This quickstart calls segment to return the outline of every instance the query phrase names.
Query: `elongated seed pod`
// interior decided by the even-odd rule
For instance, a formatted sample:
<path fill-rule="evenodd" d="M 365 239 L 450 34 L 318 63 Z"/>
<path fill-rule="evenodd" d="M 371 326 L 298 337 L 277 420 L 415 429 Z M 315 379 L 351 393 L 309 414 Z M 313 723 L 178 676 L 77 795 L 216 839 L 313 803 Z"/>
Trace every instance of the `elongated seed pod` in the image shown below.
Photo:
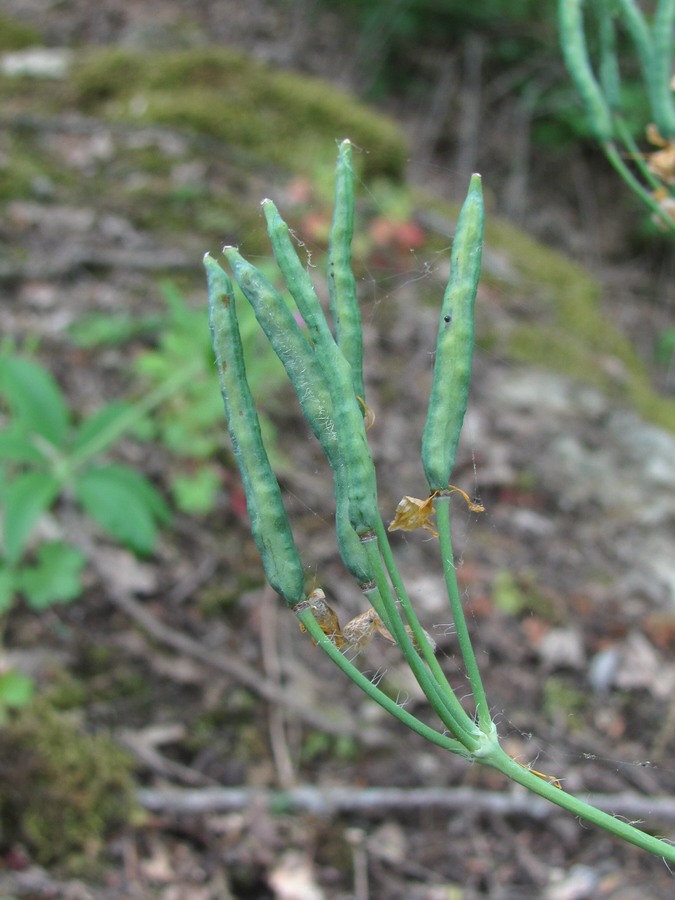
<path fill-rule="evenodd" d="M 336 453 L 337 439 L 333 418 L 331 397 L 313 347 L 302 332 L 283 298 L 262 274 L 232 247 L 224 247 L 223 252 L 243 293 L 251 305 L 261 327 L 286 371 L 299 399 L 304 415 L 327 455 Z"/>
<path fill-rule="evenodd" d="M 340 555 L 347 569 L 360 587 L 372 583 L 373 575 L 363 546 L 350 520 L 349 507 L 348 487 L 345 478 L 338 471 L 334 472 L 336 505 L 336 536 Z"/>
<path fill-rule="evenodd" d="M 341 467 L 340 478 L 344 479 L 342 489 L 346 491 L 348 515 L 352 527 L 358 535 L 372 531 L 379 518 L 375 469 L 367 440 L 362 411 L 352 386 L 350 368 L 338 347 L 328 343 L 324 365 L 329 375 L 328 383 L 331 396 L 333 417 L 336 430 Z M 325 348 L 322 344 L 320 352 Z"/>
<path fill-rule="evenodd" d="M 331 313 L 333 318 L 337 342 L 351 368 L 353 388 L 356 396 L 361 397 L 365 405 L 365 391 L 363 379 L 363 348 L 360 310 L 356 294 L 356 286 L 351 264 L 351 247 L 354 224 L 354 177 L 351 142 L 345 139 L 340 145 L 335 180 L 335 200 L 333 217 L 329 239 L 328 268 L 328 281 Z"/>
<path fill-rule="evenodd" d="M 289 229 L 272 200 L 264 199 L 261 205 L 266 219 L 268 233 L 277 264 L 283 276 L 289 292 L 293 298 L 306 325 L 319 357 L 320 364 L 324 354 L 334 340 L 316 293 L 311 279 L 299 258 L 290 235 Z"/>
<path fill-rule="evenodd" d="M 430 491 L 447 490 L 456 457 L 457 447 L 467 405 L 474 341 L 474 306 L 480 272 L 483 236 L 484 211 L 480 176 L 474 173 L 458 219 L 456 233 L 452 245 L 450 277 L 443 300 L 437 342 L 432 388 L 422 443 L 422 460 Z"/>
<path fill-rule="evenodd" d="M 630 34 L 640 61 L 643 78 L 648 92 L 652 115 L 657 128 L 664 139 L 669 140 L 675 136 L 675 111 L 671 88 L 673 40 L 673 28 L 675 17 L 675 6 L 671 0 L 661 0 L 657 3 L 651 28 L 639 6 L 632 0 L 616 0 L 622 22 L 626 27 Z"/>
<path fill-rule="evenodd" d="M 644 73 L 649 85 L 650 98 L 654 120 L 663 138 L 668 141 L 675 139 L 675 107 L 671 85 L 672 73 L 673 42 L 675 19 L 675 4 L 670 0 L 662 0 L 657 5 L 652 28 L 652 36 L 653 54 Z"/>
<path fill-rule="evenodd" d="M 621 87 L 616 45 L 615 20 L 612 11 L 613 0 L 599 0 L 598 8 L 599 18 L 598 28 L 599 42 L 599 60 L 598 69 L 601 88 L 612 112 L 619 112 L 621 105 Z"/>
<path fill-rule="evenodd" d="M 331 397 L 332 414 L 337 436 L 337 457 L 332 450 L 326 452 L 336 477 L 336 496 L 340 495 L 339 510 L 348 509 L 349 523 L 360 534 L 373 529 L 377 515 L 377 494 L 374 468 L 365 433 L 362 410 L 353 388 L 353 375 L 350 365 L 331 333 L 310 279 L 300 261 L 288 233 L 288 228 L 271 200 L 265 200 L 262 204 L 275 257 L 289 289 L 309 329 L 316 351 L 315 355 Z M 349 555 L 354 564 L 359 553 L 348 530 L 341 533 L 345 541 L 353 545 Z M 360 330 L 360 321 L 353 324 Z"/>
<path fill-rule="evenodd" d="M 275 258 L 286 284 L 308 329 L 316 350 L 315 356 L 326 380 L 332 381 L 334 372 L 333 367 L 337 348 L 310 278 L 299 259 L 289 233 L 289 228 L 271 199 L 265 199 L 261 205 L 266 219 L 268 231 Z M 325 440 L 325 435 L 318 435 L 334 476 L 336 504 L 336 535 L 340 554 L 347 568 L 360 585 L 372 581 L 365 552 L 360 541 L 349 520 L 349 478 L 345 462 L 340 452 L 338 439 Z M 337 366 L 345 364 L 337 358 Z M 332 420 L 332 399 L 330 405 Z"/>
<path fill-rule="evenodd" d="M 247 380 L 231 281 L 221 267 L 207 254 L 204 259 L 208 282 L 210 325 L 228 428 L 236 461 L 240 471 L 245 492 L 252 533 L 261 556 L 267 579 L 291 608 L 295 606 L 305 598 L 303 569 L 283 504 L 277 480 L 271 468 L 261 435 L 259 422 Z"/>
<path fill-rule="evenodd" d="M 613 130 L 611 113 L 593 72 L 588 55 L 585 38 L 582 9 L 582 0 L 559 0 L 559 26 L 562 51 L 568 72 L 574 83 L 584 104 L 590 125 L 598 140 L 605 145 L 612 140 Z"/>

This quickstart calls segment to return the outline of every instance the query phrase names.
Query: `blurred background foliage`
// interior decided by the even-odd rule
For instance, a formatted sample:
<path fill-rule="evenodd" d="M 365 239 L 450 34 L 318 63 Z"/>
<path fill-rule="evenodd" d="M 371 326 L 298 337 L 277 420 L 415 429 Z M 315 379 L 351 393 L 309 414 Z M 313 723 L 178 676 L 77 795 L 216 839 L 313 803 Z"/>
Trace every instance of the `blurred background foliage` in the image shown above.
<path fill-rule="evenodd" d="M 673 429 L 675 407 L 653 390 L 654 379 L 671 390 L 675 341 L 665 322 L 672 304 L 672 251 L 638 203 L 618 188 L 603 159 L 560 57 L 554 4 L 529 0 L 344 0 L 294 0 L 256 5 L 266 17 L 247 33 L 239 3 L 166 3 L 164 17 L 143 16 L 144 4 L 54 4 L 43 18 L 17 0 L 7 0 L 11 18 L 0 18 L 0 52 L 67 47 L 72 54 L 57 76 L 0 68 L 0 210 L 2 225 L 0 280 L 9 302 L 0 309 L 1 332 L 57 376 L 77 424 L 120 397 L 140 411 L 134 426 L 105 451 L 112 460 L 142 469 L 176 514 L 160 535 L 165 584 L 193 567 L 193 549 L 207 534 L 225 547 L 237 542 L 227 597 L 240 597 L 242 585 L 259 584 L 259 565 L 242 554 L 236 533 L 246 509 L 232 473 L 206 323 L 202 252 L 232 242 L 258 265 L 270 254 L 258 203 L 272 189 L 321 290 L 331 206 L 335 140 L 348 135 L 355 142 L 359 181 L 354 263 L 367 311 L 393 296 L 375 326 L 397 325 L 396 288 L 413 280 L 418 303 L 437 299 L 457 209 L 446 198 L 464 195 L 470 171 L 484 172 L 489 211 L 483 286 L 488 296 L 478 324 L 481 345 L 497 358 L 554 368 L 618 395 L 652 420 Z M 602 314 L 599 284 L 573 263 L 498 219 L 497 213 L 582 263 L 628 259 L 652 274 L 641 282 L 640 332 Z M 284 469 L 284 430 L 295 426 L 273 359 L 244 311 L 248 350 L 277 468 Z M 638 141 L 644 139 L 644 94 L 638 72 L 627 54 L 623 84 L 627 122 Z M 497 605 L 533 605 L 536 590 L 504 578 L 494 591 Z M 30 690 L 8 670 L 0 687 L 0 712 L 28 704 Z M 172 378 L 176 387 L 161 403 L 148 403 Z M 382 371 L 382 399 L 398 403 Z M 27 547 L 27 563 L 37 563 L 39 545 Z M 177 520 L 182 530 L 174 540 L 169 530 Z M 55 516 L 68 511 L 68 503 L 57 503 Z"/>

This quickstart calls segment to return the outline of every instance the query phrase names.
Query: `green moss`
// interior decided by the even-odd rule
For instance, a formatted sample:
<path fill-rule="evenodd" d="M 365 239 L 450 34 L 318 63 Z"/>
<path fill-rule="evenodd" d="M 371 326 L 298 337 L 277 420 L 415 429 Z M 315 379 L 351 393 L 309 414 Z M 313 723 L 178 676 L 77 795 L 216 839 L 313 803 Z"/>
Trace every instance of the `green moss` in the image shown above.
<path fill-rule="evenodd" d="M 552 369 L 594 385 L 608 394 L 629 402 L 645 419 L 675 432 L 675 401 L 654 392 L 646 367 L 627 338 L 609 319 L 600 306 L 600 285 L 583 268 L 559 253 L 546 247 L 506 223 L 494 221 L 488 224 L 486 235 L 488 245 L 505 252 L 523 282 L 523 294 L 528 314 L 514 329 L 509 339 L 507 351 L 513 358 Z"/>
<path fill-rule="evenodd" d="M 83 734 L 44 702 L 37 702 L 24 710 L 0 731 L 0 819 L 3 824 L 2 841 L 6 846 L 16 842 L 24 842 L 40 864 L 57 864 L 70 872 L 84 871 L 93 864 L 107 835 L 130 820 L 135 811 L 130 758 L 106 736 Z"/>
<path fill-rule="evenodd" d="M 27 137 L 14 134 L 8 135 L 5 143 L 3 159 L 0 163 L 0 202 L 22 199 L 32 196 L 36 179 L 43 178 L 51 180 L 53 168 L 48 166 L 33 149 L 31 141 Z"/>
<path fill-rule="evenodd" d="M 563 721 L 567 729 L 571 731 L 579 730 L 583 724 L 578 717 L 582 715 L 588 707 L 588 695 L 569 685 L 564 679 L 557 677 L 548 677 L 544 683 L 544 710 L 551 721 Z"/>
<path fill-rule="evenodd" d="M 143 54 L 117 50 L 99 52 L 82 60 L 73 70 L 73 83 L 78 104 L 86 111 L 118 120 L 133 119 L 185 128 L 232 144 L 259 161 L 275 163 L 293 170 L 306 169 L 308 160 L 334 156 L 336 140 L 348 134 L 357 146 L 365 148 L 361 159 L 365 175 L 383 175 L 396 178 L 402 177 L 408 150 L 396 123 L 319 79 L 273 69 L 237 52 L 215 47 L 196 50 Z"/>
<path fill-rule="evenodd" d="M 537 583 L 533 573 L 527 572 L 520 572 L 516 578 L 509 570 L 500 570 L 495 574 L 491 588 L 492 598 L 495 605 L 500 611 L 509 616 L 517 617 L 526 614 L 533 614 L 545 621 L 555 623 L 559 621 L 559 616 L 551 597 L 546 595 Z"/>
<path fill-rule="evenodd" d="M 0 52 L 14 51 L 41 44 L 43 41 L 41 33 L 35 28 L 17 21 L 5 15 L 0 14 Z"/>

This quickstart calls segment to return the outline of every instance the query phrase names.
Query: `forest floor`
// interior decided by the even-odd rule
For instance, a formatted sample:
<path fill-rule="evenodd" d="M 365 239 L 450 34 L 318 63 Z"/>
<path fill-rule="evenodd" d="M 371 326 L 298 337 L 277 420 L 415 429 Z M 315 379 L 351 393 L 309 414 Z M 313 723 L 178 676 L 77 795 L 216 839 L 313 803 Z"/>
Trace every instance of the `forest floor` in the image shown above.
<path fill-rule="evenodd" d="M 111 836 L 77 878 L 62 858 L 39 865 L 23 835 L 1 832 L 0 897 L 336 900 L 670 898 L 674 875 L 661 862 L 511 788 L 500 775 L 467 764 L 405 730 L 338 674 L 264 584 L 225 440 L 216 460 L 223 488 L 215 509 L 202 517 L 176 512 L 153 557 L 141 560 L 112 544 L 67 502 L 61 512 L 69 538 L 85 549 L 89 562 L 85 597 L 38 615 L 17 605 L 4 631 L 7 658 L 34 676 L 46 696 L 78 695 L 76 722 L 86 733 L 108 733 L 131 754 L 141 815 Z M 455 507 L 457 570 L 488 696 L 506 751 L 578 795 L 604 795 L 611 811 L 663 835 L 675 836 L 675 560 L 675 435 L 634 409 L 626 388 L 635 374 L 610 350 L 597 354 L 598 381 L 511 354 L 508 342 L 524 322 L 548 323 L 554 286 L 525 272 L 523 256 L 540 250 L 509 250 L 488 238 L 478 305 L 479 349 L 455 479 L 487 507 L 481 516 Z M 267 194 L 282 198 L 297 233 L 320 248 L 323 212 L 307 179 L 221 157 L 175 128 L 141 129 L 74 115 L 25 122 L 20 97 L 2 115 L 11 133 L 69 177 L 33 180 L 24 197 L 14 196 L 0 207 L 2 238 L 12 252 L 2 259 L 2 334 L 26 349 L 33 343 L 80 415 L 139 388 L 130 364 L 154 339 L 140 334 L 124 344 L 90 348 L 73 345 L 68 329 L 87 313 L 144 315 L 163 311 L 160 278 L 174 278 L 192 310 L 206 302 L 200 269 L 206 239 L 241 243 L 236 220 L 191 229 L 199 202 L 196 182 L 253 210 Z M 414 203 L 399 219 L 360 184 L 368 241 L 359 283 L 363 304 L 367 395 L 378 419 L 369 435 L 378 469 L 383 517 L 390 519 L 400 497 L 423 491 L 419 454 L 437 315 L 430 298 L 440 299 L 449 268 L 445 228 Z M 612 197 L 622 190 L 580 155 L 533 163 L 525 208 L 509 208 L 507 182 L 496 165 L 489 209 L 527 221 L 530 235 L 578 257 L 600 278 L 607 327 L 630 339 L 666 409 L 673 400 L 672 369 L 653 366 L 653 346 L 673 310 L 672 254 L 626 250 L 630 204 Z M 43 30 L 49 45 L 165 47 L 188 20 L 198 37 L 238 46 L 266 60 L 348 84 L 345 51 L 329 53 L 349 33 L 332 14 L 308 16 L 314 4 L 122 3 L 44 5 L 8 2 L 9 11 Z M 265 409 L 276 430 L 281 481 L 304 562 L 345 620 L 364 610 L 364 600 L 342 570 L 332 539 L 330 478 L 288 393 L 276 390 Z M 401 570 L 449 678 L 461 696 L 465 682 L 441 589 L 437 543 L 428 534 L 393 535 Z M 147 171 L 136 170 L 128 154 L 150 148 L 171 161 L 176 217 L 185 216 L 184 230 L 144 225 Z M 377 638 L 357 662 L 424 719 L 428 711 L 397 650 Z M 181 465 L 163 443 L 126 439 L 114 452 L 165 490 Z M 422 144 L 412 151 L 411 176 L 419 190 L 451 197 L 458 172 Z M 415 111 L 389 98 L 387 112 L 398 111 L 404 132 L 416 133 Z M 576 201 L 591 185 L 594 194 L 580 214 Z M 598 237 L 604 205 L 613 211 Z M 426 236 L 413 253 L 405 243 Z"/>

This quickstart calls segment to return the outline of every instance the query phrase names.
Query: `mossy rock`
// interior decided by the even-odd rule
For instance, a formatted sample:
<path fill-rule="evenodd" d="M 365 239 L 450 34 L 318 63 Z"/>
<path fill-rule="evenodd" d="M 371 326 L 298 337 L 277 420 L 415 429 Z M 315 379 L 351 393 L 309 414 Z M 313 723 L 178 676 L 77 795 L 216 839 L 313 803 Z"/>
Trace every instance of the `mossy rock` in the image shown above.
<path fill-rule="evenodd" d="M 675 432 L 675 401 L 654 391 L 648 370 L 627 336 L 611 322 L 601 305 L 601 286 L 584 268 L 562 254 L 549 248 L 507 223 L 494 220 L 486 226 L 486 243 L 506 253 L 518 277 L 517 292 L 526 312 L 509 336 L 506 351 L 511 358 L 557 371 L 597 387 L 605 393 L 629 404 L 648 421 Z"/>
<path fill-rule="evenodd" d="M 41 700 L 23 710 L 0 730 L 0 844 L 6 847 L 18 842 L 26 845 L 37 862 L 44 865 L 56 865 L 71 873 L 81 872 L 94 864 L 106 836 L 129 821 L 135 810 L 130 757 L 106 736 L 85 734 L 70 724 L 69 720 Z"/>
<path fill-rule="evenodd" d="M 646 420 L 675 433 L 675 401 L 655 390 L 648 368 L 627 336 L 614 323 L 603 306 L 601 285 L 584 267 L 565 255 L 541 243 L 511 223 L 494 216 L 487 210 L 485 226 L 485 243 L 481 284 L 487 291 L 486 303 L 479 300 L 476 307 L 476 329 L 479 348 L 506 359 L 556 372 L 595 387 L 619 404 L 630 406 Z M 415 190 L 415 208 L 425 215 L 439 245 L 439 253 L 446 254 L 460 206 Z M 491 291 L 498 299 L 493 310 L 489 297 Z"/>
<path fill-rule="evenodd" d="M 0 52 L 2 53 L 20 50 L 33 46 L 38 45 L 42 43 L 42 37 L 39 31 L 35 28 L 25 24 L 5 15 L 0 14 Z"/>
<path fill-rule="evenodd" d="M 72 78 L 78 105 L 87 112 L 116 120 L 133 120 L 184 128 L 231 144 L 261 162 L 277 164 L 292 171 L 305 170 L 308 160 L 334 159 L 336 142 L 347 135 L 367 152 L 362 153 L 363 175 L 402 178 L 408 151 L 401 133 L 394 121 L 355 100 L 352 96 L 317 78 L 274 69 L 234 50 L 207 47 L 198 49 L 140 54 L 125 50 L 107 50 L 88 55 L 75 65 Z"/>

